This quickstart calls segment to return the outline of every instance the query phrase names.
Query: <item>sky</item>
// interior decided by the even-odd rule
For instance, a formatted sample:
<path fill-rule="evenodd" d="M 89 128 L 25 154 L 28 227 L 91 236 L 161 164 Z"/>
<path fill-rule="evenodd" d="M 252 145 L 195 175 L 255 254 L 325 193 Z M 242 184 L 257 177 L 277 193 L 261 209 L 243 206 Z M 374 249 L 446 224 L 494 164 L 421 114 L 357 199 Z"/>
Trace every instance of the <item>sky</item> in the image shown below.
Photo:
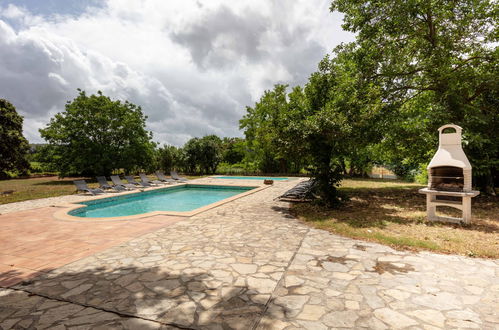
<path fill-rule="evenodd" d="M 265 90 L 270 89 L 276 84 L 303 85 L 323 57 L 341 43 L 353 41 L 353 35 L 341 29 L 342 15 L 329 12 L 330 0 L 250 0 L 246 1 L 212 0 L 208 1 L 194 0 L 24 0 L 12 1 L 0 0 L 0 97 L 9 100 L 24 118 L 24 136 L 32 143 L 43 143 L 38 131 L 46 125 L 54 114 L 63 111 L 66 103 L 77 96 L 77 87 L 90 94 L 99 90 L 113 99 L 127 100 L 142 107 L 143 112 L 148 116 L 147 125 L 157 143 L 181 146 L 190 138 L 213 134 L 220 136 L 242 136 L 238 121 L 245 113 L 246 106 L 253 106 Z"/>

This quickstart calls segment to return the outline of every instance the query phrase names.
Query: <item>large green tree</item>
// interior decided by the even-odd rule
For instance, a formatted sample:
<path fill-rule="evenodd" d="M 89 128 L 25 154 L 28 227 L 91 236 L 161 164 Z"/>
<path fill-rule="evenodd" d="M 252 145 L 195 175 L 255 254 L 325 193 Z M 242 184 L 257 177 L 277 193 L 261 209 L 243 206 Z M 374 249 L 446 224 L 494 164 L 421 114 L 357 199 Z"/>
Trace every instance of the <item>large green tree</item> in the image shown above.
<path fill-rule="evenodd" d="M 290 103 L 295 105 L 290 110 L 286 119 L 287 124 L 280 138 L 286 141 L 288 145 L 294 144 L 300 146 L 300 154 L 310 157 L 311 171 L 317 182 L 317 194 L 321 197 L 321 201 L 330 207 L 338 204 L 340 197 L 336 188 L 340 183 L 345 173 L 345 160 L 351 164 L 361 164 L 359 155 L 365 155 L 368 151 L 369 146 L 380 140 L 381 136 L 375 124 L 383 114 L 385 108 L 379 100 L 379 90 L 374 86 L 365 83 L 361 78 L 361 73 L 355 62 L 346 53 L 339 53 L 335 58 L 331 59 L 327 56 L 319 63 L 319 70 L 312 74 L 304 89 L 296 88 L 289 94 Z"/>
<path fill-rule="evenodd" d="M 245 140 L 241 138 L 235 137 L 224 137 L 222 140 L 222 161 L 231 164 L 241 163 L 245 156 L 245 151 L 246 147 Z"/>
<path fill-rule="evenodd" d="M 188 172 L 193 173 L 197 173 L 195 172 L 210 174 L 215 172 L 218 165 L 222 159 L 222 140 L 218 137 L 214 135 L 209 135 L 201 138 L 193 138 L 187 141 L 182 149 L 183 153 L 183 162 Z"/>
<path fill-rule="evenodd" d="M 15 107 L 8 101 L 4 99 L 0 99 L 0 177 L 6 177 L 6 171 L 11 171 L 13 170 L 22 173 L 27 171 L 29 167 L 29 163 L 27 160 L 27 156 L 29 149 L 28 142 L 23 135 L 23 118 L 16 111 Z"/>
<path fill-rule="evenodd" d="M 182 167 L 182 153 L 180 149 L 174 146 L 170 145 L 165 145 L 158 150 L 159 154 L 159 164 L 160 168 L 167 172 L 169 172 L 177 168 Z"/>
<path fill-rule="evenodd" d="M 281 138 L 288 123 L 288 112 L 291 107 L 295 106 L 294 101 L 288 102 L 287 93 L 287 85 L 277 84 L 274 89 L 265 91 L 259 101 L 255 103 L 254 107 L 246 107 L 246 114 L 240 121 L 240 128 L 244 130 L 247 146 L 250 151 L 246 154 L 251 161 L 255 162 L 257 167 L 261 172 L 268 173 L 281 173 L 294 172 L 298 171 L 303 163 L 299 153 L 298 154 L 299 146 L 295 143 L 289 144 L 287 140 Z"/>
<path fill-rule="evenodd" d="M 247 107 L 247 115 L 240 121 L 248 140 L 253 142 L 253 146 L 264 150 L 275 150 L 276 154 L 307 165 L 316 182 L 316 194 L 320 197 L 319 201 L 329 206 L 336 206 L 341 198 L 337 190 L 345 171 L 345 162 L 354 163 L 359 167 L 359 154 L 365 155 L 370 145 L 380 140 L 381 135 L 375 124 L 382 115 L 384 107 L 380 100 L 379 90 L 363 80 L 357 64 L 345 52 L 341 52 L 331 60 L 328 55 L 319 65 L 319 70 L 312 74 L 304 88 L 297 86 L 288 94 L 284 85 L 276 85 L 272 91 L 266 91 L 253 108 Z"/>
<path fill-rule="evenodd" d="M 152 133 L 146 130 L 146 118 L 143 114 L 141 108 L 127 101 L 112 100 L 99 91 L 96 95 L 88 95 L 83 91 L 79 90 L 79 95 L 72 101 L 67 103 L 64 112 L 56 114 L 50 121 L 44 129 L 40 129 L 41 136 L 48 142 L 53 154 L 53 163 L 60 172 L 62 176 L 72 174 L 95 175 L 109 175 L 114 169 L 123 169 L 127 172 L 139 168 L 146 168 L 152 159 L 155 145 L 152 141 Z"/>
<path fill-rule="evenodd" d="M 364 79 L 381 88 L 383 102 L 393 109 L 382 123 L 386 127 L 382 150 L 391 162 L 410 167 L 417 167 L 419 163 L 428 162 L 437 145 L 437 127 L 451 122 L 464 128 L 465 150 L 473 165 L 476 182 L 488 191 L 493 193 L 493 178 L 499 167 L 499 142 L 496 131 L 499 124 L 497 98 L 499 86 L 498 53 L 497 43 L 499 35 L 498 30 L 499 13 L 496 2 L 488 0 L 419 0 L 405 1 L 333 0 L 331 8 L 344 14 L 343 28 L 356 34 L 355 47 L 348 52 L 357 63 L 364 75 Z"/>
<path fill-rule="evenodd" d="M 221 162 L 223 154 L 222 153 L 222 140 L 218 136 L 214 135 L 208 135 L 203 137 L 199 140 L 201 152 L 199 156 L 199 165 L 203 173 L 209 174 L 213 174 L 216 170 L 219 163 Z"/>

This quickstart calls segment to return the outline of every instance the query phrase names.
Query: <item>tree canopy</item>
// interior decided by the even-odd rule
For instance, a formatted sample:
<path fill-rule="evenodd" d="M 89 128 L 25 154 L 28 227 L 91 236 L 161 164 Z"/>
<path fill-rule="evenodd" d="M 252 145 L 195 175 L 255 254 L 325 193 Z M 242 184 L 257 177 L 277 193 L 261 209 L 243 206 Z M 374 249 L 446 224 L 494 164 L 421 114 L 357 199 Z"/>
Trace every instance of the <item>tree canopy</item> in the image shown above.
<path fill-rule="evenodd" d="M 465 150 L 474 167 L 475 182 L 493 192 L 493 177 L 497 176 L 499 161 L 499 140 L 496 136 L 499 112 L 498 108 L 497 25 L 498 11 L 489 0 L 431 1 L 364 1 L 334 0 L 330 8 L 344 14 L 344 29 L 356 33 L 356 41 L 339 47 L 319 63 L 318 71 L 312 74 L 304 87 L 297 86 L 288 94 L 284 85 L 276 85 L 273 90 L 266 91 L 254 107 L 247 107 L 247 112 L 239 124 L 245 132 L 248 145 L 265 165 L 287 157 L 303 159 L 318 183 L 318 192 L 322 201 L 331 206 L 336 205 L 339 198 L 336 188 L 348 168 L 350 173 L 362 174 L 373 163 L 388 165 L 402 175 L 420 168 L 429 161 L 437 146 L 437 128 L 443 124 L 454 123 L 464 127 Z"/>
<path fill-rule="evenodd" d="M 51 150 L 53 163 L 60 172 L 62 176 L 70 174 L 101 175 L 109 175 L 114 169 L 123 169 L 128 172 L 134 169 L 147 167 L 153 156 L 154 145 L 151 132 L 147 131 L 145 122 L 147 117 L 143 115 L 141 108 L 129 102 L 114 101 L 100 92 L 95 95 L 88 96 L 84 91 L 79 90 L 79 95 L 72 101 L 67 103 L 64 112 L 56 114 L 50 121 L 44 129 L 40 129 L 41 136 L 48 142 Z"/>
<path fill-rule="evenodd" d="M 23 135 L 23 118 L 17 112 L 14 106 L 8 101 L 4 99 L 0 99 L 0 177 L 6 176 L 5 172 L 15 170 L 22 173 L 27 171 L 29 167 L 29 163 L 27 160 L 27 156 L 29 149 L 28 141 L 26 139 Z"/>
<path fill-rule="evenodd" d="M 240 121 L 240 128 L 243 129 L 246 139 L 246 144 L 249 151 L 246 156 L 249 160 L 254 162 L 257 168 L 264 173 L 282 173 L 299 171 L 302 164 L 301 158 L 298 152 L 300 146 L 287 140 L 282 138 L 289 119 L 287 115 L 290 110 L 293 106 L 297 106 L 293 101 L 299 101 L 295 98 L 289 102 L 287 96 L 287 85 L 278 84 L 271 90 L 265 91 L 259 101 L 255 103 L 254 107 L 246 107 L 246 114 Z"/>
<path fill-rule="evenodd" d="M 336 206 L 341 198 L 336 189 L 340 182 L 345 171 L 345 161 L 358 164 L 361 154 L 367 152 L 368 145 L 381 137 L 373 126 L 383 107 L 377 99 L 379 92 L 372 86 L 364 84 L 358 78 L 357 65 L 346 56 L 339 56 L 333 59 L 326 57 L 319 65 L 319 70 L 312 74 L 304 88 L 297 86 L 287 93 L 287 86 L 277 84 L 272 91 L 266 91 L 254 108 L 247 107 L 248 114 L 241 120 L 241 127 L 245 129 L 246 136 L 257 148 L 263 146 L 269 150 L 279 150 L 275 153 L 284 159 L 288 157 L 296 162 L 301 162 L 301 166 L 307 165 L 317 184 L 316 194 L 321 197 L 321 201 L 329 206 Z"/>
<path fill-rule="evenodd" d="M 384 123 L 384 139 L 378 150 L 385 161 L 406 169 L 417 168 L 419 163 L 427 163 L 435 151 L 437 144 L 437 127 L 449 123 L 459 124 L 464 130 L 465 150 L 474 168 L 475 182 L 493 193 L 493 176 L 497 174 L 499 166 L 499 142 L 495 131 L 499 125 L 498 102 L 498 52 L 497 45 L 499 34 L 497 28 L 499 13 L 493 1 L 485 0 L 429 1 L 363 1 L 333 0 L 331 8 L 344 14 L 343 28 L 357 34 L 355 44 L 340 48 L 340 52 L 348 53 L 361 69 L 364 81 L 380 87 L 383 102 L 392 109 L 386 116 Z"/>
<path fill-rule="evenodd" d="M 183 157 L 183 164 L 186 170 L 191 173 L 199 172 L 200 173 L 211 174 L 215 172 L 218 165 L 222 159 L 222 140 L 215 135 L 208 135 L 201 138 L 193 138 L 186 142 L 182 149 Z"/>

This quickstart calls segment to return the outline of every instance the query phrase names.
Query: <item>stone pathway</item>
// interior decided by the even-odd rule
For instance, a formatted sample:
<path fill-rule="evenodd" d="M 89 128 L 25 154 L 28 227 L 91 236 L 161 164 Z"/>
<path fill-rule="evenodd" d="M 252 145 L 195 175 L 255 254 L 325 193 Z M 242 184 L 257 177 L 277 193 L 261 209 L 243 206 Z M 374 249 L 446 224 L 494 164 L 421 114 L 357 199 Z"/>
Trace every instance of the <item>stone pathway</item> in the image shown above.
<path fill-rule="evenodd" d="M 176 327 L 198 329 L 315 329 L 358 328 L 380 329 L 397 328 L 418 329 L 463 328 L 495 329 L 499 327 L 499 265 L 497 261 L 424 253 L 398 252 L 384 246 L 340 237 L 324 231 L 309 228 L 288 214 L 288 204 L 274 201 L 275 197 L 297 182 L 279 182 L 270 188 L 178 222 L 70 264 L 8 289 L 0 289 L 0 328 L 76 329 L 101 328 L 151 329 Z"/>

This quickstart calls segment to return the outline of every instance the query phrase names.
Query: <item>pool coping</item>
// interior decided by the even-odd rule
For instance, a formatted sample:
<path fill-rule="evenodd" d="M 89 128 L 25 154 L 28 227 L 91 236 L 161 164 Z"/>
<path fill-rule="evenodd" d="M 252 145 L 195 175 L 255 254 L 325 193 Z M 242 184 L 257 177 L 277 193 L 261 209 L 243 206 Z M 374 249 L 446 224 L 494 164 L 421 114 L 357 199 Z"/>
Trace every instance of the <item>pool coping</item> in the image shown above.
<path fill-rule="evenodd" d="M 251 194 L 261 191 L 270 187 L 272 185 L 265 185 L 223 184 L 216 185 L 205 183 L 193 183 L 183 183 L 171 185 L 146 188 L 142 189 L 139 191 L 128 191 L 117 194 L 116 196 L 121 196 L 135 194 L 147 191 L 152 191 L 160 189 L 166 189 L 191 185 L 200 186 L 215 186 L 238 187 L 253 187 L 253 189 L 235 195 L 190 211 L 156 211 L 133 215 L 127 216 L 98 218 L 92 217 L 79 217 L 71 215 L 68 213 L 76 209 L 86 207 L 87 205 L 77 204 L 79 203 L 103 199 L 112 197 L 110 196 L 95 196 L 70 203 L 59 204 L 54 207 L 61 208 L 52 215 L 56 220 L 65 221 L 77 221 L 84 222 L 93 221 L 91 222 L 120 221 L 133 220 L 156 216 L 171 216 L 190 217 Z"/>

